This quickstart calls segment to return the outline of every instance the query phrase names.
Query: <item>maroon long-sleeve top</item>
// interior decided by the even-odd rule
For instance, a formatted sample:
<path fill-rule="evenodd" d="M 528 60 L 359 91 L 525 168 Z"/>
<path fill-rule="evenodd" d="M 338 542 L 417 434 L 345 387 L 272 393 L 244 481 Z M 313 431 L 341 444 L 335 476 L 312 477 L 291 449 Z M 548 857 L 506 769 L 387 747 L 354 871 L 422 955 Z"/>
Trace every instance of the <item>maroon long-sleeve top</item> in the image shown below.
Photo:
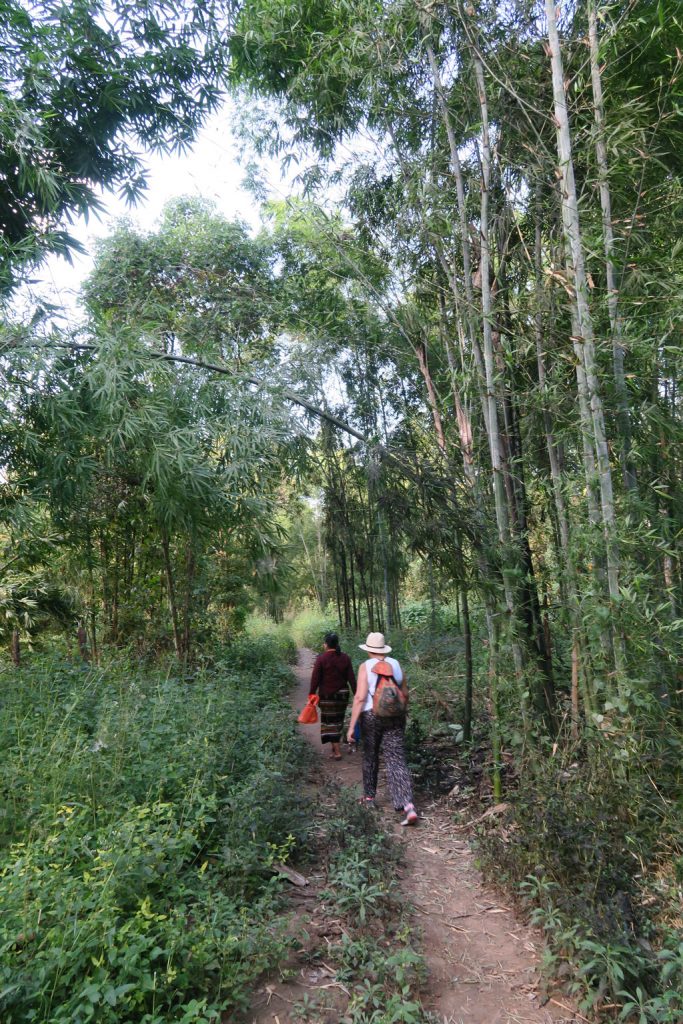
<path fill-rule="evenodd" d="M 356 680 L 351 660 L 347 654 L 331 650 L 326 650 L 316 658 L 311 675 L 310 692 L 312 694 L 317 692 L 321 698 L 329 697 L 340 690 L 345 689 L 350 683 L 351 689 L 355 694 Z"/>

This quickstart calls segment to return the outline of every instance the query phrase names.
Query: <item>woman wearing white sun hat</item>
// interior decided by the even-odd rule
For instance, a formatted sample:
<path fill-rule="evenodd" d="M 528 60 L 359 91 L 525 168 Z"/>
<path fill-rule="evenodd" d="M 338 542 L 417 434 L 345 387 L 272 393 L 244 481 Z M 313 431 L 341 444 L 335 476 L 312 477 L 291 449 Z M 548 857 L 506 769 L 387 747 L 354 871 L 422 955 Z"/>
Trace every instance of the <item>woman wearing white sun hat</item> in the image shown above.
<path fill-rule="evenodd" d="M 394 658 L 385 657 L 393 649 L 386 643 L 383 633 L 373 632 L 368 635 L 366 643 L 358 646 L 371 656 L 359 668 L 356 691 L 347 738 L 352 742 L 355 725 L 359 720 L 363 742 L 363 802 L 371 805 L 375 799 L 378 777 L 380 749 L 384 756 L 388 787 L 395 809 L 404 813 L 403 825 L 414 825 L 419 818 L 412 801 L 412 779 L 406 762 L 404 741 L 405 723 L 405 713 L 392 717 L 380 717 L 373 712 L 373 701 L 379 677 L 373 670 L 381 662 L 387 662 L 391 668 L 394 681 L 399 685 L 407 703 L 408 692 L 404 674 L 398 661 Z"/>

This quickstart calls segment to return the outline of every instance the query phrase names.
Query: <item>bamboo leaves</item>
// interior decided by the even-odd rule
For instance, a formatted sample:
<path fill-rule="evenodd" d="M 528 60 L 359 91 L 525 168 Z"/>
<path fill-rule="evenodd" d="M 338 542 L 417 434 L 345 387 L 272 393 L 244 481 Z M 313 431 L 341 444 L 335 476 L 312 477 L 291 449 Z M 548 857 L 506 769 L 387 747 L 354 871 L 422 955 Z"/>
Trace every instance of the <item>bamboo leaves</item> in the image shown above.
<path fill-rule="evenodd" d="M 78 244 L 61 226 L 60 218 L 97 209 L 96 187 L 101 186 L 118 189 L 133 203 L 146 189 L 146 176 L 136 147 L 140 144 L 165 150 L 180 149 L 192 139 L 208 111 L 216 107 L 225 73 L 224 49 L 218 36 L 231 4 L 213 4 L 210 13 L 203 3 L 160 3 L 132 4 L 122 0 L 112 3 L 109 22 L 102 17 L 98 6 L 83 2 L 66 6 L 52 0 L 30 8 L 10 0 L 0 3 L 0 120 L 1 156 L 0 219 L 3 240 L 0 249 L 0 288 L 10 289 L 24 264 L 40 260 L 46 252 L 70 253 Z"/>

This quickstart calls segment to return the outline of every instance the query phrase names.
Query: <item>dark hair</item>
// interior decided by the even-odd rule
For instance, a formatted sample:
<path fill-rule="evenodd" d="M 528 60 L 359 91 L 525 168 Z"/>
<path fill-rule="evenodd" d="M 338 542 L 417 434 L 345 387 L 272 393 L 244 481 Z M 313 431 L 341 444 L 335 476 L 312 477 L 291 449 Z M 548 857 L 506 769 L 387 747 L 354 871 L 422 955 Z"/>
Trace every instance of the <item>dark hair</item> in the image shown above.
<path fill-rule="evenodd" d="M 327 632 L 324 637 L 324 642 L 328 648 L 334 648 L 339 655 L 341 652 L 338 635 L 333 632 Z"/>

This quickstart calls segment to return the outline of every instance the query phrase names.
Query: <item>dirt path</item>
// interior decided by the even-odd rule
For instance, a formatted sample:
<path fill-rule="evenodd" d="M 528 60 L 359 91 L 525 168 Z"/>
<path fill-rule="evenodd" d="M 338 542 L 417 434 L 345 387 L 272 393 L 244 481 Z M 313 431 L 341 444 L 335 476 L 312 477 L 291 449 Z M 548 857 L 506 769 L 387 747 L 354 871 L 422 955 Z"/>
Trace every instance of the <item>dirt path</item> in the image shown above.
<path fill-rule="evenodd" d="M 384 818 L 385 829 L 394 832 L 404 848 L 405 858 L 401 884 L 407 898 L 414 906 L 430 977 L 422 998 L 425 1008 L 436 1013 L 445 1024 L 546 1024 L 577 1021 L 570 1011 L 550 1002 L 540 1006 L 538 965 L 541 942 L 538 935 L 518 921 L 510 909 L 486 886 L 475 866 L 469 843 L 454 830 L 451 818 L 436 804 L 420 806 L 421 822 L 415 830 L 402 828 L 388 798 L 381 772 L 377 810 Z M 306 737 L 321 754 L 321 776 L 361 790 L 361 753 L 345 753 L 342 762 L 331 761 L 321 745 L 317 727 L 301 727 Z M 254 1024 L 295 1020 L 291 1012 L 300 980 L 275 993 L 267 988 L 267 1004 L 253 1015 Z M 298 710 L 306 703 L 312 658 L 311 651 L 301 650 L 296 670 L 298 685 L 291 702 Z M 304 979 L 303 988 L 310 993 L 315 986 L 315 978 Z"/>

